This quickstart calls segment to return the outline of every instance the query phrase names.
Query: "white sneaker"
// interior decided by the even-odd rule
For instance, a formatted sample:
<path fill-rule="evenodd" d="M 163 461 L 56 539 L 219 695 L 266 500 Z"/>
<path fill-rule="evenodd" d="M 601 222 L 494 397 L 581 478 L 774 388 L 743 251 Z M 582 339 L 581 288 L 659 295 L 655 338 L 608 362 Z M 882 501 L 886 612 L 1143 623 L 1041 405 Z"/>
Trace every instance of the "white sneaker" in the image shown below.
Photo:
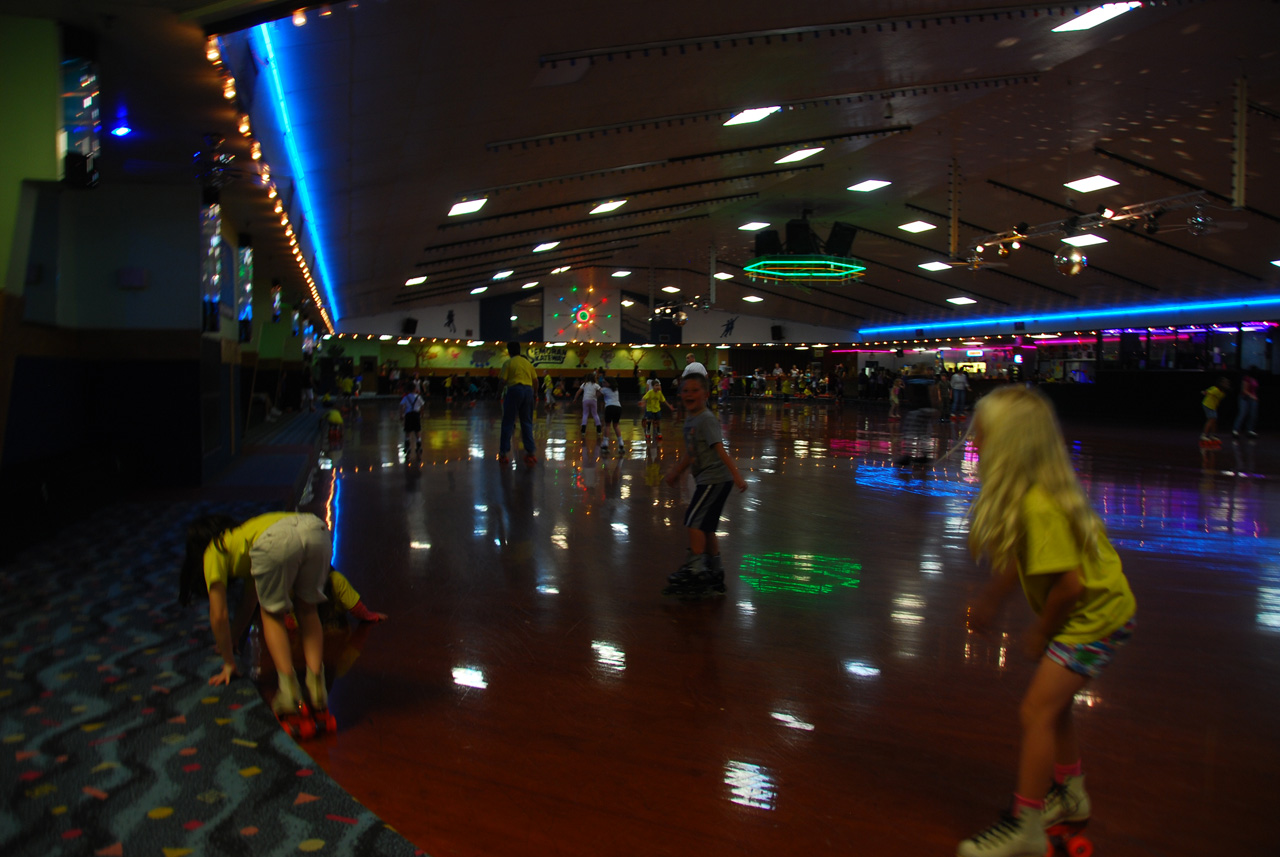
<path fill-rule="evenodd" d="M 1044 831 L 1041 811 L 1024 807 L 1018 816 L 1004 814 L 1000 821 L 983 831 L 961 842 L 957 849 L 957 857 L 1044 857 L 1048 848 L 1048 839 Z"/>
<path fill-rule="evenodd" d="M 1063 822 L 1080 823 L 1088 820 L 1091 813 L 1091 801 L 1084 787 L 1084 776 L 1067 776 L 1062 783 L 1055 783 L 1046 796 L 1043 817 L 1043 823 L 1046 828 Z"/>

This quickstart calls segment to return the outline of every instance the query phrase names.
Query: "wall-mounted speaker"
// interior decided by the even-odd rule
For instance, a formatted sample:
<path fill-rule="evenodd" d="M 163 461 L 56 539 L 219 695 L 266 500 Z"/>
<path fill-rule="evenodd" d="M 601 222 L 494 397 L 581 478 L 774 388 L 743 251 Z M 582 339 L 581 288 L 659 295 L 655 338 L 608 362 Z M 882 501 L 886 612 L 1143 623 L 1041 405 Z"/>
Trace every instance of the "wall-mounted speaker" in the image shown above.
<path fill-rule="evenodd" d="M 416 332 L 418 324 L 417 318 L 407 317 L 402 322 L 401 333 L 406 336 L 412 335 Z"/>
<path fill-rule="evenodd" d="M 771 328 L 771 339 L 774 341 L 782 341 L 784 338 L 782 325 L 773 325 Z"/>

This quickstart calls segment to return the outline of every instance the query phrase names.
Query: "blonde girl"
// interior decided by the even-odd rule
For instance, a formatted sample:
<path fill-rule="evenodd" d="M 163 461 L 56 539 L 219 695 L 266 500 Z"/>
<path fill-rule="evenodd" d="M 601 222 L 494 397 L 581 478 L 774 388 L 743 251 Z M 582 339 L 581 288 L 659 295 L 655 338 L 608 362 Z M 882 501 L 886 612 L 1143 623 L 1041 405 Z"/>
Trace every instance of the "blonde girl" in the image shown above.
<path fill-rule="evenodd" d="M 891 420 L 900 419 L 899 405 L 901 394 L 905 386 L 905 381 L 900 374 L 895 376 L 895 378 L 889 392 L 890 407 L 888 417 Z"/>
<path fill-rule="evenodd" d="M 969 609 L 969 629 L 981 633 L 989 627 L 1004 597 L 1019 583 L 1037 619 L 1022 637 L 1025 654 L 1038 663 L 1020 707 L 1021 747 L 1013 810 L 993 826 L 959 843 L 958 857 L 1039 857 L 1047 852 L 1045 828 L 1059 823 L 1082 823 L 1090 816 L 1091 804 L 1086 792 L 1072 713 L 1073 698 L 1113 660 L 1115 650 L 1132 636 L 1135 600 L 1099 516 L 1092 510 L 1073 470 L 1051 403 L 1035 389 L 1010 385 L 984 396 L 976 406 L 973 436 L 979 455 L 980 492 L 971 510 L 970 547 L 976 560 L 989 562 L 994 576 Z"/>

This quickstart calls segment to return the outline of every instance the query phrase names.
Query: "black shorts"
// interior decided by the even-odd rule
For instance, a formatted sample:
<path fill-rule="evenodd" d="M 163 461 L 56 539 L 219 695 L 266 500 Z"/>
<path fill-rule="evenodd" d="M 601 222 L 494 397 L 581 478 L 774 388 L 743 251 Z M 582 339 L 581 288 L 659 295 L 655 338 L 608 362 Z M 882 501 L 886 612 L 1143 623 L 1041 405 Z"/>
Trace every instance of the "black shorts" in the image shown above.
<path fill-rule="evenodd" d="M 661 410 L 658 411 L 646 411 L 644 415 L 644 420 L 653 422 L 654 423 L 661 423 Z"/>
<path fill-rule="evenodd" d="M 714 533 L 717 529 L 722 511 L 734 482 L 723 482 L 704 485 L 697 485 L 685 517 L 685 527 L 692 529 L 698 529 L 708 533 Z"/>
<path fill-rule="evenodd" d="M 415 411 L 405 415 L 404 420 L 404 430 L 405 434 L 421 432 L 421 420 L 420 413 Z"/>
<path fill-rule="evenodd" d="M 606 406 L 604 410 L 604 423 L 617 426 L 620 421 L 622 408 L 619 404 L 615 406 Z"/>

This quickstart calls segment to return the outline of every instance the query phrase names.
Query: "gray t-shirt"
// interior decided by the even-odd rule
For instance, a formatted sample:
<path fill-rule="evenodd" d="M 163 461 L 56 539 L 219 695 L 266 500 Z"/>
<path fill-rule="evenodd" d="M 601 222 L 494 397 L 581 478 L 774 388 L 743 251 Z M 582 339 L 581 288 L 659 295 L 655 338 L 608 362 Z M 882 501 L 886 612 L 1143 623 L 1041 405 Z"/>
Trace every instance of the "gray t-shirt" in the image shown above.
<path fill-rule="evenodd" d="M 705 408 L 700 414 L 686 416 L 683 429 L 686 453 L 693 458 L 691 470 L 698 485 L 707 485 L 733 481 L 733 477 L 715 449 L 716 445 L 723 444 L 723 437 L 718 419 L 710 410 Z"/>

